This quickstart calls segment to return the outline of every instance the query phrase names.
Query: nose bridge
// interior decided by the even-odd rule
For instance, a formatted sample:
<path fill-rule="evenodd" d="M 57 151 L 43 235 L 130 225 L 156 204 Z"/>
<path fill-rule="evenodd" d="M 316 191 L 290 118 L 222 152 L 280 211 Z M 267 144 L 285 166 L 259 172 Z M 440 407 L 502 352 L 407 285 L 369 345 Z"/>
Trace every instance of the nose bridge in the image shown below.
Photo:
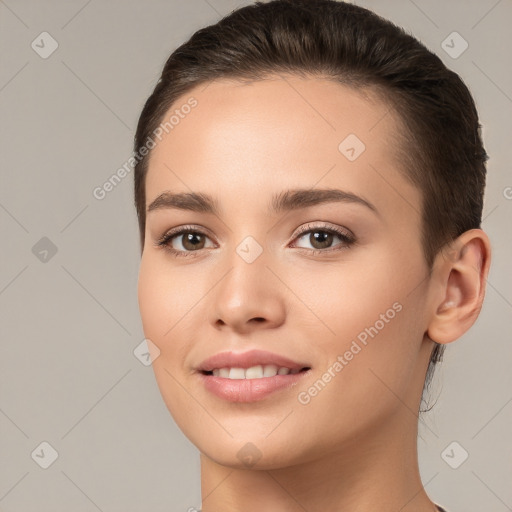
<path fill-rule="evenodd" d="M 264 319 L 266 324 L 276 325 L 282 321 L 284 310 L 281 294 L 281 290 L 274 275 L 266 266 L 270 264 L 269 257 L 269 251 L 253 236 L 247 234 L 237 246 L 235 246 L 230 254 L 226 255 L 226 272 L 216 288 L 212 303 L 212 320 L 214 324 L 225 324 L 237 329 L 247 328 L 252 319 L 261 324 Z"/>
<path fill-rule="evenodd" d="M 257 216 L 257 213 L 249 214 L 239 212 L 238 219 L 231 224 L 230 239 L 228 243 L 229 251 L 226 255 L 226 265 L 233 269 L 230 272 L 232 278 L 244 280 L 251 280 L 259 275 L 260 278 L 269 272 L 265 265 L 270 264 L 269 241 L 266 231 L 267 228 L 263 219 Z"/>
<path fill-rule="evenodd" d="M 267 280 L 270 273 L 266 267 L 268 260 L 267 250 L 253 237 L 249 235 L 243 238 L 241 242 L 233 248 L 232 252 L 226 258 L 226 263 L 231 269 L 224 279 L 221 288 L 226 301 L 225 306 L 232 308 L 246 307 L 250 304 L 257 304 L 257 298 L 263 296 L 262 291 L 269 286 Z"/>

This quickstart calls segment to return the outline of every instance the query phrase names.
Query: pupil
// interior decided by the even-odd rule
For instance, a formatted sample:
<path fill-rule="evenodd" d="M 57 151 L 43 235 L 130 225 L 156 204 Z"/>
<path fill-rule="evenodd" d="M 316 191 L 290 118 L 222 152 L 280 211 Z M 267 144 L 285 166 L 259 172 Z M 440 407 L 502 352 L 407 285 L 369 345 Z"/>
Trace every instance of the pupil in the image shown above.
<path fill-rule="evenodd" d="M 188 233 L 185 238 L 184 244 L 184 247 L 195 249 L 201 244 L 201 240 L 199 238 L 203 235 L 192 233 Z M 186 245 L 190 244 L 188 247 Z"/>
<path fill-rule="evenodd" d="M 322 246 L 319 248 L 324 248 L 329 246 L 332 239 L 333 235 L 329 233 L 321 231 L 320 231 L 312 233 L 312 234 L 314 242 L 312 242 L 312 245 L 316 244 L 314 243 L 318 243 Z"/>

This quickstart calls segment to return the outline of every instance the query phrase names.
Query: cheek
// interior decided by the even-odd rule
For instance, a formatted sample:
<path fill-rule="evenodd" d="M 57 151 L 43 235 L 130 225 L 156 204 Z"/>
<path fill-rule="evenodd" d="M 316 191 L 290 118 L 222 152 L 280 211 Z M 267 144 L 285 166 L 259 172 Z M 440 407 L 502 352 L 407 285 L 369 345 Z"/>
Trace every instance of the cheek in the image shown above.
<path fill-rule="evenodd" d="M 183 273 L 160 261 L 160 255 L 143 255 L 139 268 L 138 285 L 138 304 L 145 335 L 157 344 L 163 354 L 177 337 L 175 335 L 185 324 L 184 320 L 193 303 L 194 297 L 194 283 L 183 281 Z"/>
<path fill-rule="evenodd" d="M 365 425 L 378 425 L 384 416 L 391 414 L 409 400 L 410 389 L 419 387 L 418 369 L 422 363 L 419 356 L 424 330 L 423 326 L 425 285 L 421 258 L 417 258 L 417 264 L 392 259 L 346 272 L 342 268 L 302 281 L 302 292 L 312 294 L 311 290 L 316 288 L 317 304 L 313 309 L 332 332 L 326 330 L 317 321 L 321 334 L 313 340 L 322 356 L 322 364 L 311 379 L 296 392 L 304 420 L 300 425 L 313 436 L 321 424 L 326 438 L 355 435 Z M 310 334 L 315 333 L 310 325 Z"/>
<path fill-rule="evenodd" d="M 145 338 L 151 340 L 158 348 L 158 355 L 153 361 L 152 366 L 159 385 L 164 396 L 170 386 L 173 392 L 175 385 L 170 375 L 176 375 L 176 371 L 183 362 L 184 347 L 180 346 L 180 339 L 187 339 L 182 330 L 187 326 L 187 312 L 190 308 L 191 303 L 183 292 L 177 293 L 183 283 L 177 280 L 178 276 L 167 266 L 162 266 L 156 258 L 143 255 L 139 269 L 138 288 L 138 301 L 141 320 Z"/>
<path fill-rule="evenodd" d="M 349 349 L 353 341 L 358 341 L 362 348 L 356 359 L 365 361 L 370 358 L 380 365 L 401 354 L 407 359 L 406 353 L 415 350 L 408 341 L 415 337 L 421 329 L 422 299 L 419 285 L 424 277 L 421 258 L 410 260 L 399 260 L 382 253 L 380 258 L 366 264 L 361 261 L 357 265 L 353 262 L 329 266 L 313 274 L 304 272 L 300 279 L 294 279 L 294 291 L 316 316 L 299 306 L 296 321 L 300 323 L 300 317 L 312 320 L 309 326 L 302 320 L 305 329 L 309 330 L 309 335 L 314 335 L 314 327 L 316 322 L 317 332 L 315 346 L 330 356 L 342 354 Z"/>
<path fill-rule="evenodd" d="M 139 267 L 138 286 L 138 302 L 140 314 L 145 336 L 150 339 L 162 350 L 159 340 L 164 332 L 164 323 L 166 304 L 167 300 L 164 293 L 165 287 L 165 279 L 161 279 L 161 275 L 154 264 L 152 264 L 144 254 Z"/>
<path fill-rule="evenodd" d="M 138 288 L 138 297 L 139 309 L 145 337 L 151 340 L 158 348 L 158 356 L 152 361 L 152 366 L 161 395 L 169 411 L 181 428 L 187 430 L 184 418 L 186 418 L 187 402 L 190 398 L 181 384 L 183 380 L 183 366 L 187 347 L 180 344 L 180 340 L 191 338 L 184 331 L 189 324 L 187 314 L 196 301 L 190 296 L 194 289 L 190 283 L 185 290 L 181 287 L 188 284 L 179 280 L 182 273 L 175 272 L 167 265 L 162 265 L 158 258 L 143 254 L 139 269 Z"/>
<path fill-rule="evenodd" d="M 324 265 L 318 264 L 296 268 L 291 266 L 286 270 L 285 281 L 293 284 L 293 291 L 298 300 L 294 300 L 295 306 L 289 310 L 294 323 L 304 327 L 310 335 L 315 335 L 315 326 L 317 331 L 315 346 L 322 347 L 327 351 L 341 350 L 360 334 L 359 339 L 364 342 L 365 338 L 370 338 L 372 334 L 379 337 L 386 332 L 398 341 L 399 327 L 418 298 L 412 292 L 423 279 L 423 271 L 420 258 L 416 264 L 395 259 L 392 255 L 382 252 L 379 257 L 367 262 L 363 256 L 359 261 L 348 260 Z"/>

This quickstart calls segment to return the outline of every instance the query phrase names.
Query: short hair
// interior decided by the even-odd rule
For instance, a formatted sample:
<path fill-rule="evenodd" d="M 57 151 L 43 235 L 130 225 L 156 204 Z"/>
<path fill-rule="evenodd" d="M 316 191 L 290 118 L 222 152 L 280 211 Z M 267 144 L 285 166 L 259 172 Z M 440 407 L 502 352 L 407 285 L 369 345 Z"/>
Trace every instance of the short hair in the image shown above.
<path fill-rule="evenodd" d="M 421 241 L 426 263 L 431 272 L 435 257 L 441 249 L 467 230 L 480 227 L 485 183 L 487 154 L 483 146 L 477 111 L 472 95 L 461 78 L 443 64 L 441 59 L 405 30 L 365 8 L 337 0 L 274 0 L 267 2 L 260 2 L 235 10 L 216 23 L 197 31 L 172 53 L 165 64 L 160 78 L 142 110 L 135 135 L 134 149 L 137 154 L 161 123 L 166 113 L 177 99 L 198 85 L 220 79 L 233 79 L 241 82 L 260 80 L 284 73 L 326 78 L 358 90 L 366 89 L 377 93 L 397 116 L 402 126 L 396 136 L 402 174 L 421 191 Z M 139 223 L 141 252 L 144 246 L 145 230 L 145 181 L 150 153 L 137 160 L 134 172 L 135 205 Z M 429 386 L 435 364 L 442 359 L 445 345 L 434 343 L 427 371 L 425 389 Z"/>

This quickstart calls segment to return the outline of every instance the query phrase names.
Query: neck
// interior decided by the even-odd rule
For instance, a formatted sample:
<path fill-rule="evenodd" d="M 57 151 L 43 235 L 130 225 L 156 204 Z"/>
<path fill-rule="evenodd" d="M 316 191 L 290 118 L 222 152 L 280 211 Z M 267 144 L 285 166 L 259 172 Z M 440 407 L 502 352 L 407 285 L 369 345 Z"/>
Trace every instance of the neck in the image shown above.
<path fill-rule="evenodd" d="M 399 414 L 348 443 L 339 450 L 293 466 L 270 470 L 239 469 L 220 465 L 203 454 L 201 456 L 201 474 L 202 512 L 261 512 L 312 512 L 328 510 L 338 510 L 348 512 L 397 512 L 433 512 L 438 510 L 424 491 L 419 472 L 417 453 L 417 418 L 406 408 L 402 408 Z"/>

